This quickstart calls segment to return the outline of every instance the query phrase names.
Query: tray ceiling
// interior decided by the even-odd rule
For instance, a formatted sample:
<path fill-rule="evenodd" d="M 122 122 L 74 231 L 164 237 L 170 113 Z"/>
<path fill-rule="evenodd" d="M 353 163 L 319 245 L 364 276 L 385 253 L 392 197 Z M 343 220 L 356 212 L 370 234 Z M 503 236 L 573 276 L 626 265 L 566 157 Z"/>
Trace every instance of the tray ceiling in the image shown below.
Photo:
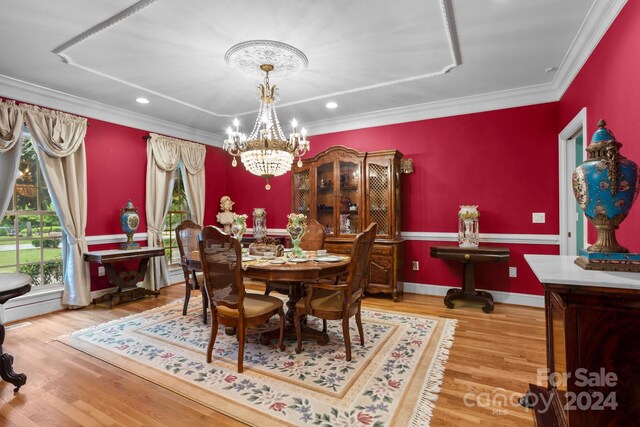
<path fill-rule="evenodd" d="M 256 86 L 260 82 L 233 71 L 224 61 L 225 51 L 239 42 L 258 39 L 282 41 L 303 51 L 309 61 L 307 71 L 292 77 L 270 79 L 280 87 L 279 117 L 284 127 L 294 116 L 313 133 L 330 130 L 332 121 L 345 123 L 404 109 L 460 98 L 553 84 L 557 71 L 546 70 L 561 66 L 595 1 L 591 0 L 404 0 L 317 1 L 283 0 L 267 3 L 258 0 L 214 1 L 146 0 L 142 1 L 104 0 L 95 3 L 81 0 L 32 1 L 0 0 L 0 6 L 5 13 L 0 32 L 2 38 L 0 76 L 98 103 L 193 130 L 211 136 L 207 143 L 217 145 L 233 117 L 239 116 L 247 129 L 254 120 L 257 107 Z M 152 101 L 145 106 L 134 102 L 140 95 Z M 339 103 L 335 111 L 324 108 L 328 100 Z"/>

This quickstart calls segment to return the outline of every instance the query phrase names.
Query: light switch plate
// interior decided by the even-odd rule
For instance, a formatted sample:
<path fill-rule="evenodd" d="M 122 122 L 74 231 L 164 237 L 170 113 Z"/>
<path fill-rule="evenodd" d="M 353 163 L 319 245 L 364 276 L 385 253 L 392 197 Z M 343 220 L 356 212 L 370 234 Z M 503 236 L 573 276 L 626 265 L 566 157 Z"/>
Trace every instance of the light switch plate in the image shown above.
<path fill-rule="evenodd" d="M 513 278 L 517 277 L 517 267 L 509 267 L 509 277 Z"/>
<path fill-rule="evenodd" d="M 413 261 L 412 263 L 412 267 L 413 271 L 419 271 L 419 262 L 417 261 Z"/>
<path fill-rule="evenodd" d="M 105 276 L 105 267 L 103 266 L 99 266 L 98 269 L 98 276 Z"/>
<path fill-rule="evenodd" d="M 541 213 L 533 213 L 532 216 L 532 222 L 535 223 L 545 223 L 545 213 L 543 212 Z"/>

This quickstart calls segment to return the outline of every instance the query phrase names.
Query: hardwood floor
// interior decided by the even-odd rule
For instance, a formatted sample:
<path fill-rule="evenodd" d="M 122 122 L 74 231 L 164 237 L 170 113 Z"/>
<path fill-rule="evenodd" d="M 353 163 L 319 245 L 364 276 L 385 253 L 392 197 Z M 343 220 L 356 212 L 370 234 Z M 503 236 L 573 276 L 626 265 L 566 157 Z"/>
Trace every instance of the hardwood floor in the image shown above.
<path fill-rule="evenodd" d="M 27 383 L 15 396 L 11 385 L 0 380 L 0 425 L 15 426 L 97 426 L 106 425 L 239 426 L 243 424 L 163 388 L 53 340 L 57 336 L 182 299 L 184 295 L 184 284 L 163 289 L 160 296 L 117 306 L 113 309 L 91 306 L 81 310 L 63 311 L 15 323 L 7 332 L 4 349 L 15 357 L 14 370 L 28 375 Z M 459 319 L 446 370 L 444 381 L 431 422 L 431 426 L 533 426 L 532 414 L 514 402 L 536 380 L 537 368 L 546 368 L 544 314 L 542 309 L 497 304 L 494 313 L 486 314 L 476 304 L 458 302 L 454 310 L 445 309 L 441 297 L 405 294 L 404 298 L 395 304 L 389 297 L 367 297 L 364 302 L 364 309 L 381 309 Z M 195 291 L 191 298 L 200 299 Z"/>

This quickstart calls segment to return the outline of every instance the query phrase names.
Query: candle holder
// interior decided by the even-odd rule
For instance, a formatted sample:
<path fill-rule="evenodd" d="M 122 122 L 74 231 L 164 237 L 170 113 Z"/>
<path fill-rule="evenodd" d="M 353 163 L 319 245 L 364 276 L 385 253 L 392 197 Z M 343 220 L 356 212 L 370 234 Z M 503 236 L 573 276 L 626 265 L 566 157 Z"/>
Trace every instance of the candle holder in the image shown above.
<path fill-rule="evenodd" d="M 266 212 L 264 208 L 254 208 L 252 215 L 253 219 L 253 235 L 257 240 L 265 238 L 267 236 L 266 217 Z"/>
<path fill-rule="evenodd" d="M 459 222 L 458 241 L 460 247 L 478 248 L 479 244 L 479 217 L 480 213 L 477 209 L 477 205 L 460 205 L 460 209 L 458 213 Z"/>

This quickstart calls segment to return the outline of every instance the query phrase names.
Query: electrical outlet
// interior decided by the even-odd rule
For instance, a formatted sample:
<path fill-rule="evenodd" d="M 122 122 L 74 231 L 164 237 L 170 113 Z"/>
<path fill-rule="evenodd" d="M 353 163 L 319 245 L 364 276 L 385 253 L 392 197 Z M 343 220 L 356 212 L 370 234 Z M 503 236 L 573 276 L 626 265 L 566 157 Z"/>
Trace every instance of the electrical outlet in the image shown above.
<path fill-rule="evenodd" d="M 98 269 L 98 276 L 105 276 L 105 267 L 103 266 L 99 266 Z"/>
<path fill-rule="evenodd" d="M 532 216 L 532 222 L 535 223 L 545 223 L 545 213 L 543 212 L 541 213 L 533 213 Z"/>
<path fill-rule="evenodd" d="M 419 262 L 417 261 L 413 261 L 412 263 L 412 267 L 413 271 L 419 271 Z"/>
<path fill-rule="evenodd" d="M 514 278 L 518 277 L 517 276 L 517 268 L 515 267 L 509 267 L 509 277 Z"/>

